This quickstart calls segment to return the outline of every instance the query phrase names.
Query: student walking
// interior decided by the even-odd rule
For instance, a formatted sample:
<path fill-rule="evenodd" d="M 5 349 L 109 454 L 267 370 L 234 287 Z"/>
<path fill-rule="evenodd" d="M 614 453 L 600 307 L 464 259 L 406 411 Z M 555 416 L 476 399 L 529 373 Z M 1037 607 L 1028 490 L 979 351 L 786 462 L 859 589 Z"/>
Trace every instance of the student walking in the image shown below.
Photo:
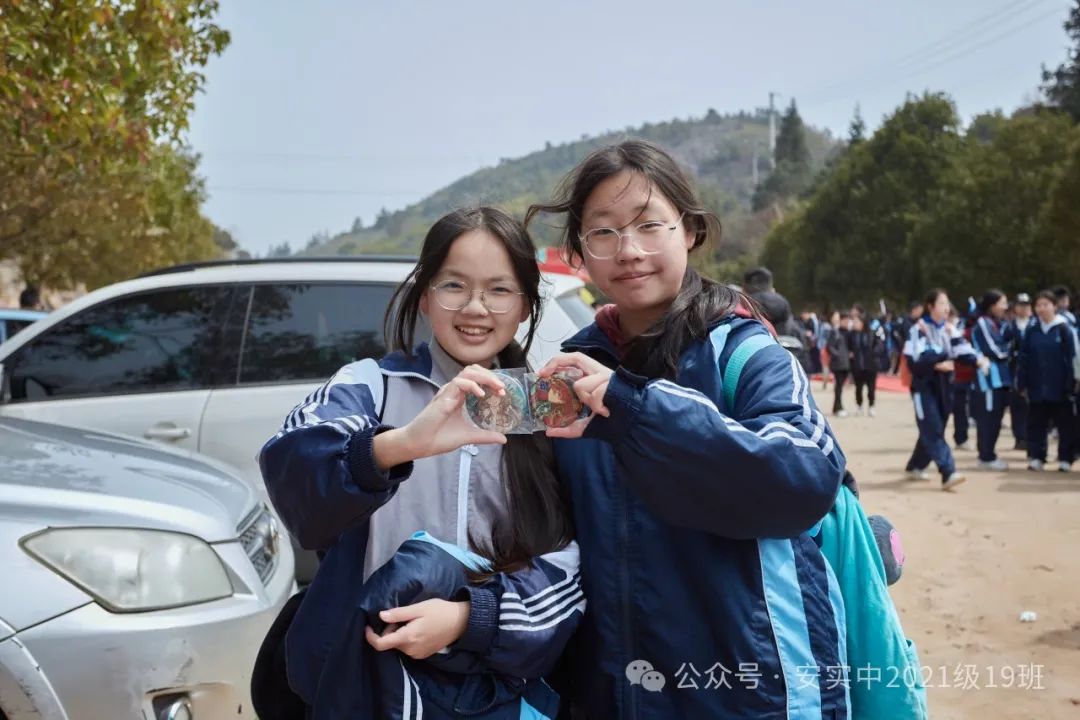
<path fill-rule="evenodd" d="M 849 337 L 851 348 L 851 369 L 855 390 L 857 414 L 863 415 L 863 396 L 865 388 L 868 404 L 866 412 L 871 417 L 875 416 L 876 387 L 883 342 L 879 333 L 869 327 L 862 315 L 857 314 L 852 318 L 853 330 Z"/>
<path fill-rule="evenodd" d="M 924 315 L 911 329 L 904 352 L 912 373 L 911 392 L 919 434 L 915 448 L 905 468 L 910 479 L 926 479 L 925 469 L 931 462 L 935 463 L 940 473 L 942 490 L 951 491 L 967 478 L 956 471 L 955 462 L 944 436 L 951 405 L 950 385 L 954 369 L 958 363 L 986 365 L 985 358 L 977 359 L 970 344 L 953 324 L 947 322 L 951 305 L 944 290 L 937 288 L 928 293 L 924 302 Z"/>

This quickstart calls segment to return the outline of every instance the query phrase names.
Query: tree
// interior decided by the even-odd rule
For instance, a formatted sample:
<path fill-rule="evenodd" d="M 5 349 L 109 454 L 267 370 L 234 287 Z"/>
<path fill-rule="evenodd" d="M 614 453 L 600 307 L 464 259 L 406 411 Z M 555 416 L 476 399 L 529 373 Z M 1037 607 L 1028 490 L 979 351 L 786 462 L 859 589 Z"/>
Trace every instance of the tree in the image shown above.
<path fill-rule="evenodd" d="M 836 305 L 858 299 L 874 300 L 882 295 L 901 301 L 918 295 L 923 287 L 919 259 L 909 246 L 909 239 L 916 222 L 926 211 L 961 142 L 958 117 L 952 101 L 943 94 L 927 94 L 920 98 L 909 97 L 870 138 L 852 148 L 838 160 L 832 173 L 816 188 L 802 211 L 788 217 L 767 239 L 764 256 L 771 267 L 783 256 L 789 269 L 778 275 L 791 301 Z"/>
<path fill-rule="evenodd" d="M 1048 278 L 1042 285 L 1066 281 L 1073 287 L 1080 285 L 1080 207 L 1076 200 L 1080 197 L 1080 132 L 1073 131 L 1073 140 L 1065 163 L 1057 174 L 1050 191 L 1048 200 L 1041 210 L 1035 238 L 1035 249 L 1053 264 L 1053 276 Z"/>
<path fill-rule="evenodd" d="M 279 245 L 270 247 L 267 253 L 268 258 L 290 257 L 293 253 L 289 243 L 286 241 Z"/>
<path fill-rule="evenodd" d="M 804 124 L 798 112 L 796 104 L 793 100 L 782 118 L 775 149 L 776 168 L 758 189 L 753 198 L 753 209 L 759 210 L 798 196 L 809 187 L 813 180 L 810 153 L 807 144 Z"/>
<path fill-rule="evenodd" d="M 861 109 L 859 105 L 856 105 L 855 112 L 849 128 L 848 146 L 853 146 L 865 140 L 865 132 L 866 126 L 861 114 Z"/>
<path fill-rule="evenodd" d="M 1064 25 L 1066 32 L 1073 43 L 1068 59 L 1053 71 L 1043 68 L 1042 76 L 1043 84 L 1042 89 L 1050 103 L 1068 113 L 1075 122 L 1080 122 L 1080 0 L 1076 0 L 1076 6 L 1071 9 L 1069 16 Z"/>
<path fill-rule="evenodd" d="M 364 224 L 362 218 L 358 217 L 355 218 L 350 230 L 350 232 L 354 234 L 359 233 L 364 230 Z"/>
<path fill-rule="evenodd" d="M 1079 136 L 1067 114 L 1045 110 L 1038 114 L 1009 118 L 989 116 L 982 124 L 973 124 L 948 171 L 944 174 L 937 194 L 911 234 L 910 247 L 925 286 L 943 285 L 965 295 L 976 295 L 989 287 L 1000 287 L 1007 292 L 1032 291 L 1060 281 L 1062 264 L 1076 264 L 1078 237 L 1073 235 L 1072 245 L 1060 243 L 1053 219 L 1046 221 L 1048 233 L 1062 252 L 1048 252 L 1036 235 L 1041 213 L 1060 173 L 1072 139 Z M 989 126 L 993 128 L 988 140 L 983 139 Z"/>
<path fill-rule="evenodd" d="M 228 33 L 212 23 L 218 0 L 178 0 L 169 3 L 144 0 L 67 0 L 63 3 L 10 0 L 0 8 L 0 44 L 4 49 L 0 78 L 0 257 L 17 258 L 27 273 L 38 273 L 43 257 L 60 266 L 48 270 L 52 277 L 100 282 L 105 278 L 93 264 L 122 269 L 124 262 L 111 256 L 135 251 L 153 259 L 215 251 L 203 224 L 191 218 L 189 228 L 166 210 L 170 202 L 179 201 L 205 223 L 187 200 L 202 193 L 194 174 L 197 159 L 179 145 L 195 95 L 205 81 L 200 69 L 228 43 Z M 94 248 L 93 262 L 82 261 L 77 241 Z M 174 224 L 162 227 L 149 222 L 161 212 Z M 194 242 L 178 252 L 158 245 Z"/>
<path fill-rule="evenodd" d="M 213 240 L 218 249 L 225 254 L 237 251 L 239 246 L 228 230 L 214 226 L 213 231 Z"/>
<path fill-rule="evenodd" d="M 222 254 L 214 241 L 214 226 L 198 211 L 205 197 L 204 182 L 193 173 L 198 156 L 166 146 L 150 147 L 146 160 L 133 173 L 115 176 L 110 184 L 59 202 L 55 210 L 38 221 L 32 235 L 50 240 L 25 246 L 18 258 L 24 276 L 53 287 L 72 287 L 81 282 L 92 288 L 160 267 L 211 258 Z M 89 200 L 102 206 L 95 212 L 86 212 L 81 205 Z"/>

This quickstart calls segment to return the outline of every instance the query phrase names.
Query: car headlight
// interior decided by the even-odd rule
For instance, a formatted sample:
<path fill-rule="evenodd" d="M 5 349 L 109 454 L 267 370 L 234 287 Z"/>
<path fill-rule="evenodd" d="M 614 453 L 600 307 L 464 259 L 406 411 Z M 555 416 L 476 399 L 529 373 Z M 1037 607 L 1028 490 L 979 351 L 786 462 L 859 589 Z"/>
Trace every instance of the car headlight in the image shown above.
<path fill-rule="evenodd" d="M 108 611 L 120 613 L 166 609 L 215 600 L 233 595 L 233 588 L 222 562 L 211 546 L 199 538 L 179 533 L 154 530 L 117 528 L 51 528 L 23 538 L 20 543 L 26 552 L 89 594 Z"/>

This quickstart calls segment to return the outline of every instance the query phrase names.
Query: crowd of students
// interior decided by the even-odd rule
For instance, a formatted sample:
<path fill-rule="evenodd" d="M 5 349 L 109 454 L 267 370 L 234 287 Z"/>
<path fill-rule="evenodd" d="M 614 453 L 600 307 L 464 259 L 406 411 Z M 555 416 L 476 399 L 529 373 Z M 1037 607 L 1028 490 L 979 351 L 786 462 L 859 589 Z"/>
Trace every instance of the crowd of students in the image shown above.
<path fill-rule="evenodd" d="M 1067 473 L 1080 451 L 1080 426 L 1076 398 L 1080 374 L 1080 345 L 1068 287 L 1059 286 L 1038 293 L 1034 300 L 1026 293 L 1020 293 L 1011 301 L 1001 290 L 989 289 L 979 301 L 970 297 L 963 313 L 954 306 L 943 289 L 932 289 L 921 302 L 912 302 L 906 315 L 872 317 L 859 305 L 846 312 L 834 312 L 829 322 L 821 322 L 813 312 L 802 312 L 801 328 L 813 350 L 810 354 L 810 372 L 821 372 L 825 387 L 832 376 L 835 388 L 833 415 L 847 416 L 842 400 L 843 387 L 850 376 L 856 387 L 857 413 L 863 414 L 863 389 L 867 387 L 867 414 L 874 416 L 874 385 L 879 371 L 902 375 L 911 392 L 920 437 L 905 470 L 911 479 L 927 479 L 926 469 L 932 461 L 940 472 L 942 487 L 948 490 L 963 482 L 945 435 L 948 419 L 953 417 L 953 442 L 956 450 L 977 450 L 979 470 L 1006 471 L 1009 465 L 996 454 L 1006 411 L 1016 448 L 1027 452 L 1027 469 L 1041 472 L 1048 464 L 1048 437 L 1057 435 L 1056 470 Z M 969 440 L 971 419 L 976 428 L 974 448 Z"/>

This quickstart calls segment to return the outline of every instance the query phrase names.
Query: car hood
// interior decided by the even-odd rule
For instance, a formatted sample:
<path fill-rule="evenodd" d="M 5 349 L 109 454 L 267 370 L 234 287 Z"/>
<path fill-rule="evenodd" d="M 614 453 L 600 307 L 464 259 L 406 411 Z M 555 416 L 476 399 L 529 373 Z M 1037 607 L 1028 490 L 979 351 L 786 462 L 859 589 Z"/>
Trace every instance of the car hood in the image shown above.
<path fill-rule="evenodd" d="M 237 538 L 237 525 L 256 504 L 256 493 L 252 485 L 194 454 L 162 448 L 132 438 L 50 424 L 0 417 L 0 522 L 15 520 L 46 526 L 122 526 L 181 531 L 212 542 Z"/>
<path fill-rule="evenodd" d="M 20 539 L 50 526 L 123 526 L 184 532 L 212 542 L 236 539 L 238 525 L 256 506 L 256 492 L 251 485 L 194 454 L 156 447 L 132 438 L 50 424 L 0 417 L 0 568 L 4 568 L 3 586 L 20 588 L 19 593 L 0 593 L 0 616 L 7 625 L 0 624 L 0 636 L 32 626 L 92 601 L 83 591 L 28 555 L 19 545 Z"/>

